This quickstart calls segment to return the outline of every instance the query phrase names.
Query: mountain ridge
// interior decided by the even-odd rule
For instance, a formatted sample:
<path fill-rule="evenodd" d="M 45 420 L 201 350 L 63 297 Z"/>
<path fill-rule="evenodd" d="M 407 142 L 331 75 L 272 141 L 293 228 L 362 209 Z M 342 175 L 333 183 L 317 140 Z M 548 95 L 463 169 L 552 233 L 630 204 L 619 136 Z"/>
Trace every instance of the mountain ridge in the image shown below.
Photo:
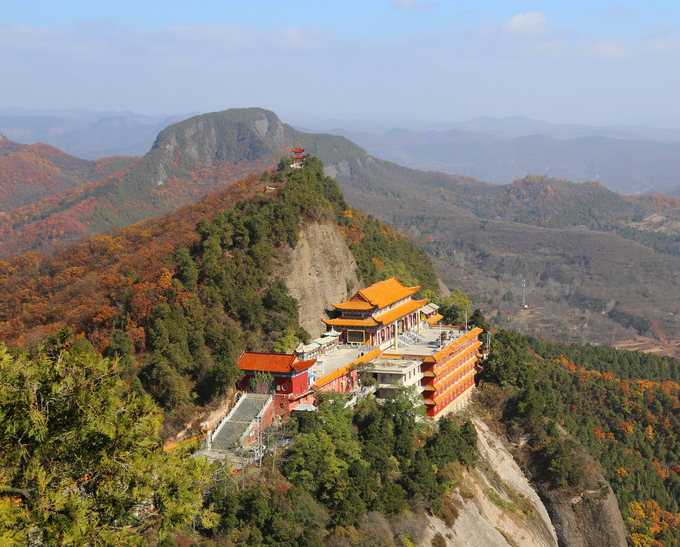
<path fill-rule="evenodd" d="M 131 369 L 163 405 L 181 415 L 180 409 L 194 396 L 203 397 L 213 383 L 224 389 L 233 378 L 232 362 L 240 347 L 268 342 L 289 343 L 291 323 L 296 310 L 267 267 L 267 260 L 274 247 L 299 243 L 299 233 L 291 228 L 299 207 L 308 222 L 336 219 L 356 242 L 367 244 L 367 264 L 377 267 L 403 237 L 371 218 L 348 210 L 335 184 L 324 178 L 319 162 L 311 156 L 303 170 L 291 170 L 286 162 L 280 162 L 284 174 L 253 175 L 174 213 L 74 243 L 49 257 L 34 252 L 0 264 L 0 281 L 5 297 L 0 318 L 4 337 L 11 328 L 25 335 L 24 343 L 36 342 L 59 322 L 85 320 L 90 325 L 78 334 L 85 334 L 96 347 L 129 366 L 133 355 L 142 348 L 143 359 L 134 360 Z M 377 213 L 366 196 L 423 204 L 428 215 L 437 212 L 435 202 L 405 194 L 420 184 L 431 195 L 453 198 L 450 187 L 437 186 L 443 180 L 458 184 L 459 194 L 470 184 L 464 204 L 440 198 L 441 203 L 453 206 L 445 212 L 451 216 L 483 200 L 472 181 L 406 172 L 365 155 L 356 158 L 353 144 L 317 136 L 304 145 L 331 153 L 337 163 L 331 166 L 348 181 L 363 206 Z M 211 168 L 231 157 L 233 148 L 227 143 L 216 146 L 210 123 L 185 125 L 191 135 L 176 130 L 159 137 L 156 155 L 139 169 L 151 177 L 135 180 L 141 187 L 168 186 L 179 173 Z M 531 178 L 513 187 L 516 202 L 529 201 L 551 186 L 574 189 L 565 182 Z M 237 144 L 256 134 L 279 138 L 278 124 L 271 125 L 265 112 L 267 127 L 247 124 L 229 135 Z M 267 209 L 266 186 L 287 194 L 285 203 Z M 255 162 L 278 150 L 276 145 L 265 142 L 254 153 Z M 85 255 L 97 265 L 101 283 L 77 259 Z M 412 178 L 394 181 L 378 175 L 377 168 Z M 489 507 L 519 500 L 509 491 L 506 498 L 492 498 Z M 582 217 L 564 220 L 565 225 L 587 219 L 599 222 L 599 218 L 587 210 Z M 492 231 L 494 219 L 478 219 L 480 232 Z M 427 258 L 416 254 L 407 269 L 418 272 L 418 262 L 425 263 Z M 253 147 L 238 149 L 244 156 L 238 161 L 253 165 L 247 158 Z M 594 184 L 589 190 L 608 197 L 606 189 Z M 327 201 L 316 199 L 312 190 L 321 188 Z M 622 198 L 614 203 L 633 215 Z M 134 163 L 120 178 L 128 177 L 140 163 Z M 382 244 L 368 237 L 368 225 Z M 22 276 L 31 276 L 32 284 L 22 285 Z M 237 330 L 234 318 L 242 320 L 245 328 Z M 500 190 L 501 199 L 506 199 L 508 188 Z M 213 214 L 210 218 L 200 217 L 205 210 Z M 251 276 L 265 283 L 254 286 Z M 236 205 L 225 211 L 220 203 Z M 116 265 L 127 246 L 128 255 Z M 517 215 L 517 208 L 502 214 Z M 405 253 L 397 253 L 403 265 Z M 589 257 L 574 255 L 580 262 Z M 409 211 L 392 210 L 403 216 Z M 424 217 L 418 225 L 426 228 Z M 82 300 L 73 297 L 78 290 Z M 199 306 L 197 295 L 204 299 Z"/>
<path fill-rule="evenodd" d="M 310 153 L 348 164 L 363 151 L 342 137 L 305 135 L 282 123 L 274 113 L 260 108 L 232 110 L 198 116 L 169 126 L 159 133 L 150 151 L 141 158 L 127 160 L 125 167 L 92 184 L 50 195 L 6 213 L 0 220 L 0 239 L 3 243 L 2 254 L 32 250 L 92 233 L 97 233 L 112 227 L 120 227 L 171 211 L 179 207 L 196 201 L 206 194 L 221 190 L 250 173 L 273 169 L 295 144 L 301 142 Z"/>
<path fill-rule="evenodd" d="M 679 186 L 677 174 L 680 165 L 680 141 L 657 142 L 592 135 L 564 139 L 537 133 L 523 134 L 506 139 L 487 133 L 459 129 L 419 132 L 401 129 L 389 131 L 381 135 L 347 132 L 339 132 L 367 149 L 370 154 L 414 168 L 438 170 L 452 174 L 470 176 L 496 184 L 506 184 L 530 174 L 537 174 L 577 181 L 599 180 L 610 189 L 632 194 L 656 192 Z"/>

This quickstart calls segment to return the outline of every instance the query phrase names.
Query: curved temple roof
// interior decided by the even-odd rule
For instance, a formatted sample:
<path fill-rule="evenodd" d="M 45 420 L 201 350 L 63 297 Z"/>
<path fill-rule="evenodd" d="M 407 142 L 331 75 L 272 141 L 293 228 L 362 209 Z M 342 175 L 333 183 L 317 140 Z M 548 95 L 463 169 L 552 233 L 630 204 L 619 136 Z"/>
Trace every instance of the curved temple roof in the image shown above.
<path fill-rule="evenodd" d="M 376 308 L 379 310 L 406 298 L 416 293 L 420 288 L 420 286 L 408 287 L 393 277 L 386 280 L 378 282 L 364 289 L 359 290 L 351 299 L 339 304 L 331 303 L 336 309 L 345 310 L 359 310 L 366 311 Z"/>
<path fill-rule="evenodd" d="M 326 325 L 337 326 L 364 327 L 376 327 L 382 325 L 387 325 L 419 309 L 427 303 L 426 299 L 422 300 L 410 300 L 402 304 L 373 317 L 361 318 L 345 318 L 341 317 L 333 319 L 322 319 Z"/>

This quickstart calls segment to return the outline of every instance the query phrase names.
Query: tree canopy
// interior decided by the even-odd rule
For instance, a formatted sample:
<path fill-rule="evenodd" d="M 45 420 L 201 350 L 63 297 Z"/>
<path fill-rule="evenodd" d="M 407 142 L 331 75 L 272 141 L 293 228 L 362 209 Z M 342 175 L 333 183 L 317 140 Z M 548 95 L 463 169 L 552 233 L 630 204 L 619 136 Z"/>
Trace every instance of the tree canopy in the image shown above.
<path fill-rule="evenodd" d="M 115 362 L 101 358 L 91 345 L 82 339 L 74 341 L 63 331 L 33 353 L 12 354 L 5 345 L 0 345 L 0 544 L 7 545 L 41 544 L 46 545 L 143 545 L 145 532 L 152 529 L 164 534 L 172 528 L 185 526 L 196 518 L 202 518 L 209 526 L 211 513 L 201 509 L 200 489 L 209 476 L 208 466 L 201 460 L 164 451 L 158 435 L 162 415 L 149 396 L 140 396 L 128 390 L 120 378 Z"/>

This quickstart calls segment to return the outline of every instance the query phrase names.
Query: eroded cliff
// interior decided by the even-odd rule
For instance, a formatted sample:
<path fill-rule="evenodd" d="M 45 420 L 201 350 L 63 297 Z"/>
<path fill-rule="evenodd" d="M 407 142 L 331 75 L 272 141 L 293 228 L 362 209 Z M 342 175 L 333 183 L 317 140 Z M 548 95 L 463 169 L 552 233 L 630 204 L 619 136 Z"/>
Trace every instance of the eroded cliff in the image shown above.
<path fill-rule="evenodd" d="M 302 228 L 297 246 L 293 249 L 286 250 L 277 271 L 288 287 L 291 295 L 300 302 L 300 325 L 313 337 L 319 336 L 325 329 L 321 319 L 326 316 L 326 309 L 330 303 L 343 301 L 354 291 L 361 287 L 356 272 L 356 262 L 337 227 L 331 224 L 309 223 Z"/>

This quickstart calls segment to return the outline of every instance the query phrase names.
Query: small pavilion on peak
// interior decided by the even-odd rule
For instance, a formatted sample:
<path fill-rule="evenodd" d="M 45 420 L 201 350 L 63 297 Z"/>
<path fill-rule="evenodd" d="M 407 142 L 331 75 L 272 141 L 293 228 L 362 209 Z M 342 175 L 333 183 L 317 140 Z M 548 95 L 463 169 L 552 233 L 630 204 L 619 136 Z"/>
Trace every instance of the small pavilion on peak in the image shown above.
<path fill-rule="evenodd" d="M 419 310 L 427 304 L 427 299 L 419 300 L 411 298 L 421 287 L 407 287 L 394 277 L 374 284 L 357 292 L 347 301 L 340 303 L 331 303 L 338 317 L 323 320 L 326 325 L 339 332 L 344 343 L 383 349 L 390 347 L 397 347 L 399 336 L 410 331 L 420 332 Z"/>
<path fill-rule="evenodd" d="M 303 166 L 304 160 L 306 157 L 305 150 L 298 145 L 292 150 L 291 155 L 291 159 L 294 161 L 291 165 L 292 168 L 300 168 Z"/>

